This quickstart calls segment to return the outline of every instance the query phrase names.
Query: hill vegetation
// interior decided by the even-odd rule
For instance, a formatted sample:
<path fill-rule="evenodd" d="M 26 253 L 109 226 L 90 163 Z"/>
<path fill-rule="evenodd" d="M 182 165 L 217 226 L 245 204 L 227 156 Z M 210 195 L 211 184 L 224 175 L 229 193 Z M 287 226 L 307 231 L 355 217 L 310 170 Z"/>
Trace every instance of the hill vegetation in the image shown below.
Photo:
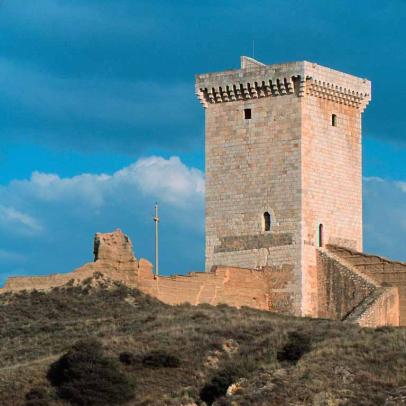
<path fill-rule="evenodd" d="M 288 317 L 246 308 L 236 309 L 228 306 L 192 305 L 168 306 L 123 285 L 111 282 L 98 274 L 79 285 L 71 284 L 45 292 L 26 292 L 0 294 L 0 404 L 34 406 L 57 405 L 191 405 L 195 404 L 224 405 L 401 405 L 406 396 L 406 328 L 362 329 L 354 325 L 325 320 Z"/>

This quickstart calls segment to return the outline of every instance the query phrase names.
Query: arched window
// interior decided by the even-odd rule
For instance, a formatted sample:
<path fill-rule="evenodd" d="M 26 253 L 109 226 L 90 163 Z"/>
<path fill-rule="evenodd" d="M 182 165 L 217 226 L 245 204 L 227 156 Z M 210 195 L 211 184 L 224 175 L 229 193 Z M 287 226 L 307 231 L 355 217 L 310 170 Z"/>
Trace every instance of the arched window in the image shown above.
<path fill-rule="evenodd" d="M 331 125 L 333 126 L 337 126 L 337 118 L 336 114 L 332 114 Z"/>
<path fill-rule="evenodd" d="M 321 247 L 323 246 L 323 224 L 319 224 L 318 231 L 318 246 Z"/>
<path fill-rule="evenodd" d="M 265 212 L 263 216 L 264 216 L 264 231 L 270 231 L 271 227 L 271 217 L 269 213 L 270 212 Z"/>

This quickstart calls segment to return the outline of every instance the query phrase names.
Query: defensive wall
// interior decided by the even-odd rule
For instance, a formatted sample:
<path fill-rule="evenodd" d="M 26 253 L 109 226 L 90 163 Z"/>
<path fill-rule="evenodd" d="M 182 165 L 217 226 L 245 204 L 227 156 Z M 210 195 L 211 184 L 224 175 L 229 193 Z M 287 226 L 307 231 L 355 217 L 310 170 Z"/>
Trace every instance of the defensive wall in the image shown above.
<path fill-rule="evenodd" d="M 339 257 L 343 264 L 355 271 L 374 281 L 378 286 L 389 287 L 396 287 L 399 295 L 399 309 L 400 325 L 406 325 L 406 263 L 397 261 L 393 261 L 380 256 L 358 252 L 348 248 L 331 245 L 327 247 L 330 252 Z"/>
<path fill-rule="evenodd" d="M 186 275 L 163 276 L 155 277 L 151 263 L 144 259 L 137 260 L 133 255 L 131 240 L 119 230 L 112 233 L 97 233 L 94 240 L 94 262 L 85 265 L 70 273 L 46 276 L 9 278 L 0 292 L 13 292 L 21 290 L 45 290 L 71 282 L 76 284 L 98 273 L 136 288 L 166 303 L 173 305 L 187 302 L 193 305 L 204 303 L 215 305 L 222 303 L 237 307 L 246 306 L 258 309 L 287 314 L 292 314 L 289 292 L 290 273 L 293 268 L 285 267 L 265 267 L 254 269 L 222 266 L 214 267 L 208 272 L 193 272 Z M 336 246 L 328 246 L 318 251 L 317 269 L 318 279 L 318 301 L 319 317 L 357 323 L 363 326 L 398 325 L 406 325 L 406 316 L 403 309 L 399 304 L 399 295 L 406 287 L 403 283 L 406 272 L 406 264 L 374 256 L 370 256 Z M 362 269 L 380 265 L 379 281 L 373 277 L 372 270 L 365 273 L 350 263 L 352 259 Z M 384 270 L 390 275 L 389 282 L 390 286 L 385 283 Z M 400 271 L 398 279 L 393 277 L 394 269 Z"/>

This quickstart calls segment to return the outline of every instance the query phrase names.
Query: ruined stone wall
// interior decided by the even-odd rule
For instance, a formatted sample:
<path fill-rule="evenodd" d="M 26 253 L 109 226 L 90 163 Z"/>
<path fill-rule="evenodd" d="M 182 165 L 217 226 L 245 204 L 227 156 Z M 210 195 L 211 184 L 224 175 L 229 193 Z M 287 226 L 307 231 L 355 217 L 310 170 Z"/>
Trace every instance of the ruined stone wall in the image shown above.
<path fill-rule="evenodd" d="M 102 262 L 98 262 L 96 263 L 89 263 L 71 272 L 62 274 L 54 274 L 46 276 L 34 276 L 12 277 L 8 278 L 3 288 L 0 289 L 0 293 L 11 291 L 32 290 L 47 290 L 55 287 L 62 286 L 70 282 L 78 283 L 88 278 L 92 277 L 95 273 L 99 273 L 110 279 L 120 281 L 131 287 L 137 287 L 137 267 L 134 267 L 133 271 L 118 269 L 114 269 Z"/>
<path fill-rule="evenodd" d="M 131 242 L 127 236 L 119 229 L 111 233 L 96 233 L 94 240 L 94 254 L 95 262 L 87 264 L 69 273 L 48 275 L 49 276 L 12 277 L 8 278 L 0 293 L 8 291 L 30 290 L 34 289 L 41 290 L 46 290 L 57 286 L 61 286 L 71 281 L 77 283 L 91 277 L 96 273 L 100 273 L 109 278 L 123 282 L 129 286 L 136 287 L 138 280 L 138 272 L 151 272 L 152 266 L 149 262 L 143 259 L 138 261 L 134 256 Z"/>

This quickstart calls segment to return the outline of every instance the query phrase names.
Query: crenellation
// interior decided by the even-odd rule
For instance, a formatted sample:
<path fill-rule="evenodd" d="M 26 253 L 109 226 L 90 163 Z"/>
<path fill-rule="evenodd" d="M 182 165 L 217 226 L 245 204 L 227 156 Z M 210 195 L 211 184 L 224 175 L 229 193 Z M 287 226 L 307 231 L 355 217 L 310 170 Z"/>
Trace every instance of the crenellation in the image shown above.
<path fill-rule="evenodd" d="M 241 69 L 202 75 L 196 75 L 196 92 L 200 98 L 205 100 L 205 108 L 210 103 L 216 103 L 255 99 L 261 97 L 271 97 L 287 95 L 295 93 L 299 96 L 310 95 L 354 107 L 363 111 L 370 100 L 370 81 L 307 62 L 294 62 L 289 64 L 250 66 L 248 69 L 244 63 Z M 216 94 L 225 88 L 232 89 L 236 97 L 230 98 L 227 92 L 227 97 L 213 97 L 212 94 Z"/>

